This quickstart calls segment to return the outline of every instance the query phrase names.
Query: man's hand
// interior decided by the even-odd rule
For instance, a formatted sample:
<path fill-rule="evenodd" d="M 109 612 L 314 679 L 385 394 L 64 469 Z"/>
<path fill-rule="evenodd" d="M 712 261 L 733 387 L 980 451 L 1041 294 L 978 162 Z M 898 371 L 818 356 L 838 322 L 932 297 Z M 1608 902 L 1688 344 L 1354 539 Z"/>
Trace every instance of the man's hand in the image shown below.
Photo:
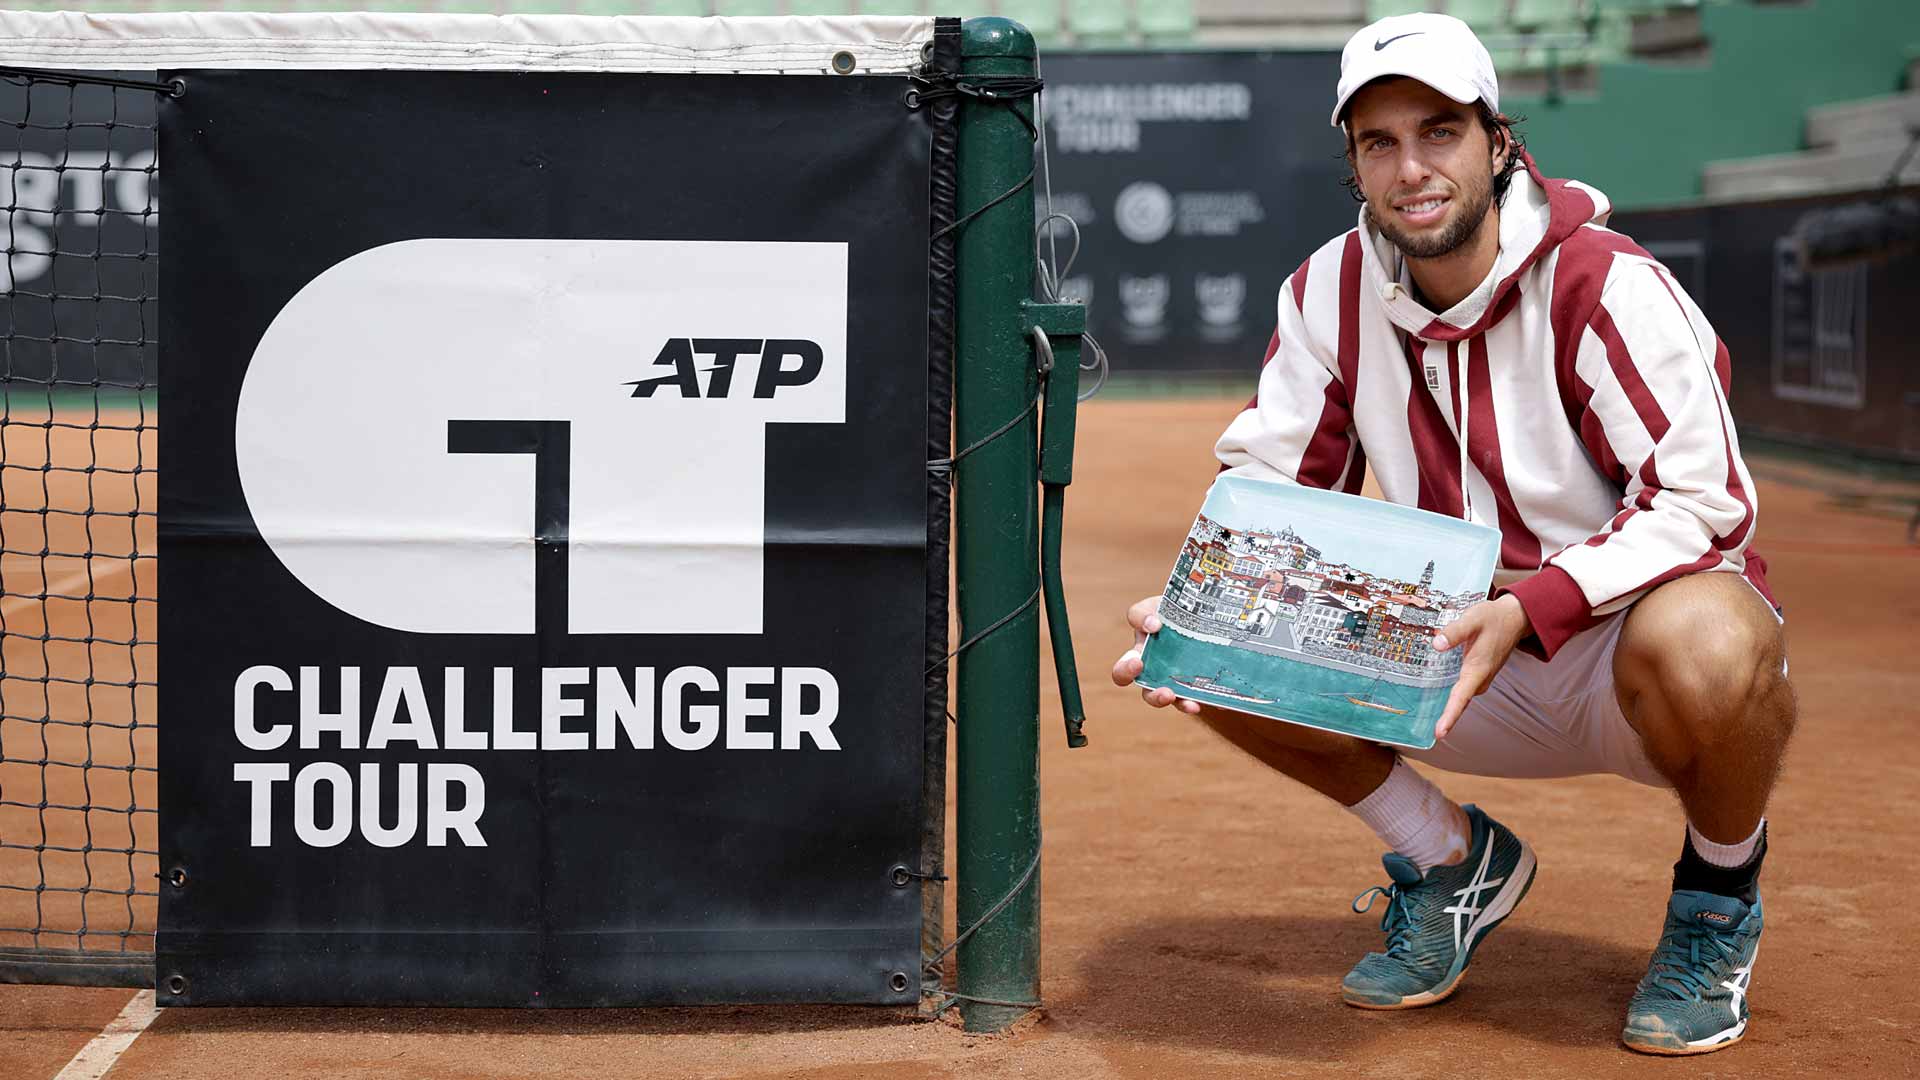
<path fill-rule="evenodd" d="M 1445 738 L 1470 701 L 1488 687 L 1521 639 L 1531 632 L 1530 620 L 1518 599 L 1509 594 L 1494 600 L 1476 603 L 1440 630 L 1433 639 L 1433 647 L 1442 652 L 1464 646 L 1459 678 L 1436 725 L 1436 739 Z"/>
<path fill-rule="evenodd" d="M 1140 600 L 1127 611 L 1127 621 L 1134 631 L 1135 639 L 1133 648 L 1122 654 L 1114 665 L 1112 677 L 1115 684 L 1123 687 L 1131 685 L 1144 668 L 1143 651 L 1148 636 L 1161 628 L 1161 621 L 1157 613 L 1161 600 L 1159 595 Z M 1176 706 L 1184 713 L 1199 714 L 1201 704 L 1190 699 L 1178 698 L 1169 688 L 1143 689 L 1142 696 L 1147 703 L 1156 707 Z"/>

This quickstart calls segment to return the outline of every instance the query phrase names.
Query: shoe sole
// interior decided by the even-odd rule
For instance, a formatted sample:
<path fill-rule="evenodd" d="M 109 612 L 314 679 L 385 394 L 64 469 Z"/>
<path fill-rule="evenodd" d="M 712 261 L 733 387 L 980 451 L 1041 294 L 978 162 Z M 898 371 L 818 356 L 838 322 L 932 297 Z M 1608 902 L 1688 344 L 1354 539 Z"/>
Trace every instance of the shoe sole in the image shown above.
<path fill-rule="evenodd" d="M 1689 1056 L 1715 1052 L 1736 1044 L 1744 1039 L 1748 1022 L 1743 1021 L 1728 1031 L 1724 1031 L 1706 1039 L 1677 1044 L 1668 1043 L 1634 1042 L 1629 1038 L 1630 1032 L 1622 1032 L 1621 1043 L 1629 1049 L 1640 1053 L 1661 1056 Z"/>
<path fill-rule="evenodd" d="M 1439 1003 L 1452 995 L 1458 988 L 1464 977 L 1464 971 L 1454 977 L 1444 989 L 1403 997 L 1398 1003 L 1386 1004 L 1362 1000 L 1343 994 L 1343 1001 L 1350 1006 L 1369 1011 L 1397 1011 L 1424 1007 Z"/>
<path fill-rule="evenodd" d="M 1403 997 L 1397 1003 L 1379 1003 L 1356 998 L 1343 993 L 1343 1001 L 1350 1006 L 1372 1011 L 1396 1011 L 1430 1006 L 1446 999 L 1454 993 L 1463 979 L 1474 952 L 1487 935 L 1510 915 L 1529 892 L 1537 871 L 1537 862 L 1530 845 L 1516 837 L 1521 849 L 1521 854 L 1513 873 L 1469 932 L 1465 953 L 1446 982 L 1435 989 Z M 1703 1052 L 1718 1046 L 1699 1050 L 1673 1052 L 1686 1053 Z M 1516 880 L 1518 884 L 1517 892 L 1513 891 Z"/>

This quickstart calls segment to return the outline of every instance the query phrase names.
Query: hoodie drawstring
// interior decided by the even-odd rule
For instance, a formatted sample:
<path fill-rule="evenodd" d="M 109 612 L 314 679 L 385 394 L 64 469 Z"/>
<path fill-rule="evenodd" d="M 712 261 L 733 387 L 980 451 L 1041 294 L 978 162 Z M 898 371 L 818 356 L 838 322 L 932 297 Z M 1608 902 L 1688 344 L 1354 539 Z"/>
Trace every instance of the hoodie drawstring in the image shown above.
<path fill-rule="evenodd" d="M 1458 435 L 1459 451 L 1459 472 L 1463 512 L 1463 520 L 1473 522 L 1467 471 L 1470 458 L 1468 451 L 1469 412 L 1470 394 L 1469 390 L 1470 364 L 1460 363 L 1458 348 L 1450 349 L 1450 359 L 1459 373 L 1459 406 L 1460 427 Z"/>

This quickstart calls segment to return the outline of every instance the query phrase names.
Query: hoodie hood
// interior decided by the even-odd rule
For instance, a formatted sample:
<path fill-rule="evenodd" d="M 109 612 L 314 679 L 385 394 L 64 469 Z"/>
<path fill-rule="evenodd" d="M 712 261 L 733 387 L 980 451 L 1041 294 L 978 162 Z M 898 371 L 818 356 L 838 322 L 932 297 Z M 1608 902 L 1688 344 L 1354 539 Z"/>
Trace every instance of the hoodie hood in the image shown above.
<path fill-rule="evenodd" d="M 1405 257 L 1371 224 L 1364 204 L 1359 212 L 1363 276 L 1380 301 L 1387 316 L 1399 328 L 1424 340 L 1444 342 L 1462 340 L 1485 332 L 1511 310 L 1519 298 L 1521 277 L 1584 224 L 1604 225 L 1612 207 L 1602 192 L 1577 181 L 1542 178 L 1531 157 L 1523 152 L 1524 169 L 1515 173 L 1499 216 L 1500 251 L 1486 279 L 1451 310 L 1437 314 L 1421 303 L 1401 280 Z"/>

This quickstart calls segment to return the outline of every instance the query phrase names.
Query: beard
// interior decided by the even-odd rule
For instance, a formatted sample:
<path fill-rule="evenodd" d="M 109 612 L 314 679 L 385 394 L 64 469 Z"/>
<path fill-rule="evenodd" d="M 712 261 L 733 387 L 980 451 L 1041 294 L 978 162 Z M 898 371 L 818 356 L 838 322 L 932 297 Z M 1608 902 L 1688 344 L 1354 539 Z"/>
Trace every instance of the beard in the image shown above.
<path fill-rule="evenodd" d="M 1456 192 L 1454 214 L 1437 232 L 1426 235 L 1414 235 L 1396 226 L 1392 221 L 1393 212 L 1390 205 L 1381 212 L 1370 199 L 1367 204 L 1367 217 L 1384 237 L 1409 258 L 1428 259 L 1441 257 L 1451 253 L 1473 237 L 1486 217 L 1492 205 L 1492 176 L 1490 168 L 1483 174 L 1471 176 Z"/>

